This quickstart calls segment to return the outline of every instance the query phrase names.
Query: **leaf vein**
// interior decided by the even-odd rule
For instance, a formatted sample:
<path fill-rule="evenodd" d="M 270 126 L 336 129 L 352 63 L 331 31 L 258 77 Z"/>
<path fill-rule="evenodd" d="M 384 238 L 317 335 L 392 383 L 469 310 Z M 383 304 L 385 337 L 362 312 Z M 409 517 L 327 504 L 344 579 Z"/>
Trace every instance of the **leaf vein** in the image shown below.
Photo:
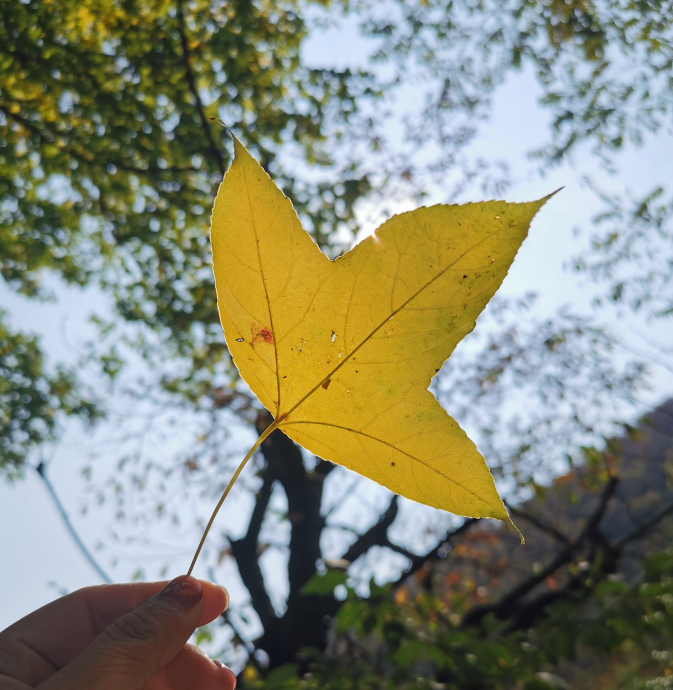
<path fill-rule="evenodd" d="M 427 462 L 401 449 L 390 443 L 379 438 L 361 431 L 347 427 L 329 423 L 308 421 L 288 421 L 280 424 L 278 428 L 291 425 L 305 425 L 328 426 L 332 428 L 339 429 L 364 436 L 385 445 L 417 462 L 418 462 L 445 479 L 468 493 L 478 500 L 497 512 L 500 510 L 486 501 L 477 494 L 458 481 L 453 479 L 440 471 Z"/>
<path fill-rule="evenodd" d="M 275 338 L 275 331 L 273 323 L 273 317 L 264 270 L 259 247 L 259 237 L 256 226 L 254 216 L 250 195 L 247 178 L 245 171 L 245 166 L 241 165 L 241 169 L 245 185 L 246 196 L 248 201 L 252 226 L 255 236 L 255 244 L 258 258 L 260 274 L 267 304 L 271 331 L 274 337 L 273 347 L 274 345 L 275 370 L 277 387 L 276 410 L 276 417 L 280 408 L 281 400 L 281 393 L 277 346 Z M 276 205 L 276 213 L 277 215 L 280 204 Z M 275 223 L 276 214 L 271 224 Z"/>

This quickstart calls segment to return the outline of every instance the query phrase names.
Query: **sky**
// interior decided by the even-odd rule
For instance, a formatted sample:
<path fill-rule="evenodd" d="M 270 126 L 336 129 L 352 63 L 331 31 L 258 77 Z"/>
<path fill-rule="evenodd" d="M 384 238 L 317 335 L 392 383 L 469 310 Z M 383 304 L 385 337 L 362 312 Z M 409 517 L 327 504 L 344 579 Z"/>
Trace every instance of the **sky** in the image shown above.
<path fill-rule="evenodd" d="M 613 176 L 600 168 L 586 149 L 542 178 L 527 154 L 547 138 L 548 116 L 537 104 L 539 89 L 531 73 L 512 75 L 496 94 L 490 122 L 482 126 L 469 152 L 508 161 L 513 182 L 505 197 L 511 201 L 532 200 L 564 187 L 540 212 L 499 294 L 515 297 L 532 290 L 540 294 L 536 310 L 546 315 L 568 305 L 580 313 L 591 313 L 591 299 L 598 289 L 563 266 L 586 245 L 587 234 L 576 236 L 577 228 L 586 227 L 598 208 L 595 197 L 581 182 L 588 173 L 606 187 L 642 195 L 664 179 L 673 159 L 673 134 L 670 130 L 649 138 L 640 149 L 629 145 L 617 160 L 620 172 Z M 25 478 L 12 484 L 0 483 L 0 577 L 7 595 L 0 606 L 0 629 L 63 593 L 102 581 L 74 543 L 38 475 L 29 471 Z M 54 453 L 50 476 L 82 539 L 117 580 L 129 579 L 140 566 L 147 578 L 159 576 L 161 563 L 171 562 L 167 577 L 185 571 L 199 535 L 194 530 L 163 528 L 154 535 L 166 545 L 158 558 L 148 559 L 142 539 L 126 547 L 126 555 L 115 568 L 109 553 L 96 550 L 100 540 L 109 539 L 115 518 L 109 505 L 83 514 L 81 469 L 109 438 L 116 438 L 110 428 L 92 437 L 73 422 Z M 83 291 L 54 284 L 57 302 L 35 303 L 11 294 L 0 284 L 0 302 L 9 312 L 14 327 L 43 335 L 53 361 L 75 362 L 80 355 L 79 344 L 94 332 L 86 321 L 91 311 L 110 313 L 106 298 L 92 289 Z M 337 27 L 312 34 L 304 48 L 304 58 L 313 65 L 363 66 L 368 48 L 353 22 L 343 22 Z M 660 359 L 660 355 L 647 344 L 653 335 L 662 340 L 668 334 L 654 330 L 640 319 L 607 310 L 600 316 L 606 325 L 617 331 L 625 347 L 642 356 Z M 654 366 L 651 390 L 643 396 L 642 411 L 662 400 L 673 388 L 673 360 Z M 151 439 L 152 451 L 168 453 L 186 443 L 196 427 L 171 427 L 167 419 Z M 235 534 L 242 529 L 251 504 L 248 496 L 240 495 L 229 503 L 218 521 Z M 353 525 L 368 519 L 388 500 L 388 493 L 371 484 L 362 494 L 364 507 L 350 516 Z M 225 565 L 216 575 L 232 592 L 232 601 L 248 599 L 232 564 Z M 400 521 L 404 525 L 415 519 L 437 520 L 436 511 L 403 502 Z M 214 500 L 213 496 L 194 496 L 184 506 L 186 516 L 207 515 Z M 118 410 L 114 424 L 144 425 L 143 412 Z M 352 477 L 344 472 L 330 490 L 328 502 L 348 490 Z M 263 559 L 267 577 L 283 564 L 283 555 L 272 550 Z M 392 557 L 376 573 L 381 577 L 402 564 Z M 281 607 L 285 584 L 278 580 L 274 589 L 274 602 Z M 401 202 L 392 210 L 399 212 L 413 207 L 412 202 Z M 249 439 L 238 436 L 230 441 L 243 449 Z M 273 506 L 282 511 L 284 500 L 278 492 Z M 478 190 L 469 190 L 470 200 L 478 200 Z M 114 465 L 102 463 L 108 472 Z M 375 229 L 365 226 L 363 234 Z M 203 568 L 198 574 L 209 576 Z M 264 528 L 273 531 L 273 523 Z"/>

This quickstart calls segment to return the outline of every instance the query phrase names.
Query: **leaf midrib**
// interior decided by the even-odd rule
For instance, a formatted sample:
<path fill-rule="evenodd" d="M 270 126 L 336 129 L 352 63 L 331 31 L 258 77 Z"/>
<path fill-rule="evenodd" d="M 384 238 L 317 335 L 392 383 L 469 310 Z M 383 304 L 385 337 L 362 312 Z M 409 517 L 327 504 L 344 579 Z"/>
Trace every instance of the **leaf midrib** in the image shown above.
<path fill-rule="evenodd" d="M 264 290 L 273 341 L 275 362 L 275 371 L 277 387 L 276 414 L 277 416 L 280 409 L 281 399 L 281 392 L 278 359 L 278 353 L 276 339 L 276 333 L 273 322 L 273 318 L 271 304 L 269 297 L 259 245 L 259 241 L 251 200 L 249 194 L 248 180 L 245 171 L 245 166 L 241 162 L 241 169 L 244 180 L 244 185 L 249 206 L 251 221 L 255 238 L 255 243 L 262 283 Z"/>
<path fill-rule="evenodd" d="M 342 361 L 327 374 L 305 395 L 286 412 L 282 416 L 282 420 L 286 419 L 330 378 L 351 359 L 353 355 L 367 343 L 375 334 L 379 330 L 393 317 L 402 310 L 412 301 L 426 289 L 453 267 L 459 261 L 469 253 L 478 247 L 484 242 L 501 232 L 504 228 L 501 228 L 488 235 L 467 249 L 451 263 L 443 269 L 427 283 L 419 289 L 410 297 L 396 309 L 394 310 L 359 343 Z M 280 381 L 278 368 L 277 370 L 277 380 Z M 280 410 L 280 404 L 277 409 Z"/>
<path fill-rule="evenodd" d="M 418 462 L 437 474 L 455 485 L 492 509 L 498 511 L 495 507 L 476 493 L 437 469 L 433 467 L 427 462 L 403 450 L 391 443 L 372 435 L 356 429 L 326 422 L 301 420 L 282 422 L 277 427 L 281 429 L 286 426 L 297 425 L 308 425 L 327 426 L 331 428 L 339 429 L 363 436 L 378 442 L 391 448 L 413 460 Z"/>

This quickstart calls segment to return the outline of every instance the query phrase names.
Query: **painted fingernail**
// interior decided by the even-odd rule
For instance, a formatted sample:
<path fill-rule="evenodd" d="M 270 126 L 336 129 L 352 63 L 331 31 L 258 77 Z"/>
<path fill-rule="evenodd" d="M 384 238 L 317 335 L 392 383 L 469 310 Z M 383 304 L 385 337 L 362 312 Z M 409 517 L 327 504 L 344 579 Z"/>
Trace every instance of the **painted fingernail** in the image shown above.
<path fill-rule="evenodd" d="M 229 681 L 228 686 L 233 690 L 236 688 L 237 680 L 236 676 L 230 668 L 218 660 L 213 660 L 214 664 L 223 671 L 229 676 Z"/>
<path fill-rule="evenodd" d="M 183 612 L 191 610 L 203 598 L 203 590 L 201 584 L 195 579 L 190 576 L 183 575 L 176 578 L 170 582 L 156 595 L 161 599 L 169 601 Z"/>

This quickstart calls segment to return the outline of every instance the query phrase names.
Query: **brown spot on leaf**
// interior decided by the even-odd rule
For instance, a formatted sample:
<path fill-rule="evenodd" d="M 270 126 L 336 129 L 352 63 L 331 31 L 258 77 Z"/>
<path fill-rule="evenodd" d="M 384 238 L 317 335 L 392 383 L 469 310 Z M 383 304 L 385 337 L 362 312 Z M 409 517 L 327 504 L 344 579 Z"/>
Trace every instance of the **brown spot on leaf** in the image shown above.
<path fill-rule="evenodd" d="M 326 390 L 327 390 L 331 382 L 331 378 L 329 378 L 322 384 L 322 388 Z"/>
<path fill-rule="evenodd" d="M 252 341 L 253 347 L 257 342 L 262 342 L 270 344 L 274 343 L 273 335 L 269 328 L 265 327 L 260 327 L 256 324 L 251 328 L 252 334 Z"/>

